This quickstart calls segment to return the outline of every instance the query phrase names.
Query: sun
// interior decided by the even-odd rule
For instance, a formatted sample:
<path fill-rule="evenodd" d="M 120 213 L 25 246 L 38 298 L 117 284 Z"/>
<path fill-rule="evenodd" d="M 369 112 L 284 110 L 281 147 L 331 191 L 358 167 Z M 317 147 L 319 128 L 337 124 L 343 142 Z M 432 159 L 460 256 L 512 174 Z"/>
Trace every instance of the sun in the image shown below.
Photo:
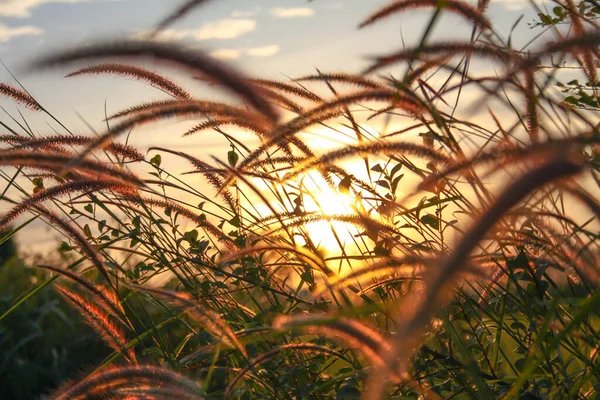
<path fill-rule="evenodd" d="M 360 234 L 360 230 L 357 226 L 335 218 L 340 216 L 356 215 L 360 206 L 358 197 L 353 193 L 343 193 L 329 186 L 316 177 L 317 172 L 311 171 L 302 186 L 303 209 L 307 213 L 322 215 L 323 219 L 306 223 L 302 228 L 308 235 L 311 241 L 327 254 L 331 255 L 342 250 L 346 250 L 356 242 L 356 237 Z"/>

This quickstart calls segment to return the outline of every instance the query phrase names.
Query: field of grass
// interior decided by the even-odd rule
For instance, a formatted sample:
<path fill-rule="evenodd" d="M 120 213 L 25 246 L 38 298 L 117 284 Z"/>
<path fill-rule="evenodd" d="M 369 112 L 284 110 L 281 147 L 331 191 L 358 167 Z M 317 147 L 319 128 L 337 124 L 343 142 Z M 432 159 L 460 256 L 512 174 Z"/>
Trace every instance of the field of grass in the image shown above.
<path fill-rule="evenodd" d="M 100 42 L 43 56 L 30 65 L 32 71 L 54 68 L 73 76 L 110 74 L 136 79 L 163 92 L 161 101 L 142 102 L 107 118 L 105 132 L 80 137 L 67 130 L 40 136 L 16 118 L 2 127 L 0 155 L 3 213 L 0 228 L 11 227 L 0 241 L 6 241 L 33 221 L 44 220 L 64 235 L 56 262 L 36 262 L 36 277 L 0 305 L 1 349 L 9 358 L 34 344 L 14 341 L 15 315 L 30 318 L 41 297 L 59 295 L 89 325 L 106 346 L 97 350 L 98 363 L 59 387 L 46 387 L 56 399 L 306 399 L 493 399 L 595 399 L 600 389 L 599 195 L 600 179 L 597 69 L 600 64 L 599 4 L 593 1 L 556 1 L 527 24 L 540 34 L 525 48 L 513 48 L 510 36 L 499 34 L 486 15 L 488 1 L 399 0 L 365 18 L 361 28 L 376 29 L 379 21 L 416 8 L 431 10 L 429 26 L 421 40 L 375 59 L 363 74 L 324 70 L 283 82 L 250 77 L 198 50 L 152 39 Z M 178 141 L 184 142 L 192 135 L 219 135 L 231 150 L 209 157 L 164 147 L 151 147 L 146 155 L 126 143 L 139 127 L 169 119 L 196 122 Z M 474 25 L 470 39 L 448 42 L 432 38 L 436 23 L 445 12 L 454 14 Z M 54 119 L 23 87 L 0 83 L 0 94 Z M 199 95 L 207 85 L 230 96 L 227 103 L 200 97 L 175 81 L 182 76 L 198 78 Z M 157 32 L 164 29 L 207 1 L 191 0 L 157 25 Z"/>

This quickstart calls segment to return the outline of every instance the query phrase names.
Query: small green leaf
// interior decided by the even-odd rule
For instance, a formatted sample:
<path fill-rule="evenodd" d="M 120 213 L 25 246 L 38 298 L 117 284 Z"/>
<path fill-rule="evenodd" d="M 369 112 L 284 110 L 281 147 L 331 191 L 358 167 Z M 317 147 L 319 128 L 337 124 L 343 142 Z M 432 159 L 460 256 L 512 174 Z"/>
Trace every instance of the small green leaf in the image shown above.
<path fill-rule="evenodd" d="M 93 213 L 93 208 L 92 204 L 89 204 L 84 207 L 84 210 L 91 214 Z"/>
<path fill-rule="evenodd" d="M 236 166 L 238 161 L 239 161 L 239 156 L 235 150 L 235 149 L 232 148 L 227 154 L 228 162 L 231 167 L 235 167 Z"/>
<path fill-rule="evenodd" d="M 435 215 L 431 214 L 426 214 L 420 218 L 420 221 L 424 224 L 429 226 L 436 230 L 439 230 L 439 220 Z"/>
<path fill-rule="evenodd" d="M 558 17 L 562 17 L 564 14 L 564 9 L 562 7 L 558 6 L 557 6 L 553 8 L 553 13 Z"/>
<path fill-rule="evenodd" d="M 61 252 L 67 252 L 72 250 L 73 248 L 66 242 L 62 242 L 58 250 Z"/>
<path fill-rule="evenodd" d="M 83 231 L 85 235 L 87 238 L 91 238 L 92 236 L 91 230 L 88 224 L 85 224 L 83 228 Z"/>
<path fill-rule="evenodd" d="M 348 195 L 350 190 L 350 188 L 352 181 L 353 176 L 352 175 L 348 175 L 342 179 L 338 186 L 338 191 L 342 194 Z"/>
<path fill-rule="evenodd" d="M 396 165 L 391 169 L 390 176 L 393 178 L 396 174 L 397 173 L 402 169 L 403 165 L 404 164 L 400 163 Z"/>
<path fill-rule="evenodd" d="M 576 98 L 572 96 L 568 96 L 563 100 L 566 102 L 570 104 L 577 105 L 579 104 L 579 100 Z"/>
<path fill-rule="evenodd" d="M 195 243 L 197 241 L 198 237 L 199 234 L 197 230 L 192 230 L 187 232 L 183 234 L 184 239 L 191 243 Z"/>
<path fill-rule="evenodd" d="M 156 154 L 150 161 L 151 164 L 158 168 L 161 165 L 162 159 L 160 154 Z"/>
<path fill-rule="evenodd" d="M 380 164 L 378 164 L 374 165 L 371 169 L 371 171 L 378 172 L 378 173 L 382 173 L 384 171 Z"/>
<path fill-rule="evenodd" d="M 239 227 L 240 225 L 240 219 L 238 215 L 235 215 L 229 222 L 230 224 L 235 227 Z"/>
<path fill-rule="evenodd" d="M 376 184 L 385 188 L 390 189 L 390 186 L 388 181 L 386 180 L 380 180 L 376 181 Z"/>
<path fill-rule="evenodd" d="M 395 193 L 397 189 L 398 185 L 403 177 L 404 177 L 404 174 L 401 174 L 392 181 L 391 189 L 393 193 Z"/>

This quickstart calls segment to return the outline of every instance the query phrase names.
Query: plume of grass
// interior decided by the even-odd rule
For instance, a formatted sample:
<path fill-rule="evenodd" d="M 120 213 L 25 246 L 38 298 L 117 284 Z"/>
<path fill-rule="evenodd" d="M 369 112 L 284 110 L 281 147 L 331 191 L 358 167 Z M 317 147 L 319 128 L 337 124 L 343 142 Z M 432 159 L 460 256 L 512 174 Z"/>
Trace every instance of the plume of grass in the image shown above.
<path fill-rule="evenodd" d="M 113 42 L 93 44 L 82 48 L 68 50 L 43 57 L 34 62 L 30 67 L 33 71 L 51 67 L 58 67 L 80 61 L 89 61 L 106 58 L 119 58 L 130 59 L 151 58 L 169 64 L 173 64 L 178 67 L 188 69 L 192 72 L 203 74 L 216 81 L 233 93 L 245 100 L 257 110 L 273 121 L 277 121 L 279 115 L 275 110 L 243 75 L 202 52 L 198 50 L 192 51 L 174 43 L 160 43 L 130 40 L 123 40 Z"/>
<path fill-rule="evenodd" d="M 178 117 L 220 116 L 231 117 L 236 117 L 253 121 L 259 125 L 264 123 L 264 119 L 259 117 L 256 113 L 249 112 L 240 108 L 220 103 L 211 102 L 196 100 L 176 100 L 170 101 L 155 102 L 132 108 L 116 115 L 110 118 L 115 118 L 125 116 L 132 114 L 131 118 L 113 127 L 107 132 L 99 137 L 88 146 L 85 150 L 81 152 L 78 159 L 72 161 L 70 165 L 75 164 L 81 160 L 96 148 L 105 146 L 111 140 L 115 137 L 129 131 L 138 126 L 167 118 Z"/>
<path fill-rule="evenodd" d="M 293 135 L 315 124 L 327 122 L 325 121 L 336 118 L 344 113 L 340 110 L 335 110 L 325 113 L 319 114 L 317 113 L 309 118 L 303 117 L 299 117 L 287 124 L 281 125 L 275 129 L 276 135 L 266 140 L 262 145 L 258 147 L 244 158 L 238 165 L 238 169 L 242 169 L 251 164 L 260 165 L 255 162 L 273 146 L 277 146 Z M 231 183 L 231 178 L 225 181 L 227 185 Z M 268 159 L 263 161 L 268 164 Z"/>
<path fill-rule="evenodd" d="M 78 245 L 82 252 L 93 264 L 116 292 L 116 288 L 113 283 L 107 270 L 98 253 L 90 244 L 80 231 L 51 211 L 37 204 L 33 203 L 30 207 L 45 218 L 51 223 L 57 226 L 63 232 L 71 238 Z"/>
<path fill-rule="evenodd" d="M 80 288 L 86 289 L 89 293 L 93 295 L 96 301 L 96 305 L 98 305 L 113 317 L 119 320 L 124 326 L 131 327 L 131 324 L 127 318 L 125 311 L 116 292 L 108 291 L 105 287 L 94 284 L 79 274 L 69 270 L 47 265 L 38 265 L 39 268 L 45 269 L 70 279 L 75 282 L 78 286 Z"/>
<path fill-rule="evenodd" d="M 295 220 L 287 222 L 285 226 L 287 228 L 302 227 L 308 224 L 321 221 L 336 221 L 352 225 L 358 227 L 363 227 L 371 235 L 375 237 L 383 233 L 394 234 L 399 234 L 399 233 L 394 226 L 382 220 L 375 219 L 365 215 L 354 214 L 336 215 L 313 213 L 297 217 Z"/>
<path fill-rule="evenodd" d="M 430 44 L 426 46 L 407 49 L 388 55 L 376 58 L 374 63 L 365 71 L 365 74 L 371 73 L 383 68 L 402 61 L 415 60 L 419 56 L 424 56 L 440 58 L 460 55 L 465 56 L 471 55 L 483 58 L 490 58 L 498 61 L 504 64 L 517 63 L 520 58 L 519 56 L 499 47 L 487 44 L 482 44 L 467 42 L 443 42 L 445 43 Z"/>
<path fill-rule="evenodd" d="M 48 136 L 40 138 L 31 138 L 19 136 L 6 135 L 0 136 L 0 140 L 9 143 L 17 143 L 22 148 L 37 148 L 43 150 L 48 148 L 48 146 L 86 146 L 93 142 L 96 138 L 84 136 Z M 113 154 L 127 158 L 134 161 L 139 161 L 144 159 L 144 155 L 138 151 L 135 147 L 114 142 L 110 142 L 104 149 Z"/>
<path fill-rule="evenodd" d="M 78 158 L 72 154 L 43 151 L 7 150 L 0 150 L 0 165 L 41 168 L 45 168 L 53 170 L 56 172 L 64 172 L 65 166 L 73 163 Z M 134 186 L 143 187 L 144 183 L 137 177 L 131 173 L 121 168 L 114 167 L 110 164 L 87 160 L 78 160 L 76 163 L 77 171 L 89 173 L 94 175 L 99 179 L 121 180 L 125 186 Z"/>
<path fill-rule="evenodd" d="M 477 26 L 484 29 L 491 29 L 491 22 L 483 15 L 479 9 L 475 8 L 463 1 L 457 0 L 395 0 L 389 4 L 368 17 L 358 26 L 362 28 L 378 21 L 394 14 L 408 10 L 420 8 L 436 8 L 451 12 L 461 16 L 470 21 Z"/>
<path fill-rule="evenodd" d="M 101 336 L 112 349 L 120 353 L 131 363 L 136 364 L 137 360 L 133 349 L 127 349 L 128 342 L 122 327 L 118 325 L 112 320 L 111 315 L 103 308 L 99 307 L 82 296 L 79 295 L 70 289 L 62 286 L 57 285 L 56 288 L 73 306 L 79 310 L 86 320 Z"/>
<path fill-rule="evenodd" d="M 114 119 L 132 116 L 126 129 L 130 129 L 136 125 L 146 123 L 165 118 L 180 116 L 208 116 L 238 118 L 255 122 L 257 126 L 264 126 L 266 121 L 257 114 L 241 108 L 221 103 L 190 99 L 179 99 L 175 100 L 153 102 L 140 105 L 122 111 L 109 117 L 109 119 Z M 111 131 L 116 131 L 115 135 L 124 131 L 117 126 L 112 128 Z"/>
<path fill-rule="evenodd" d="M 348 146 L 338 150 L 332 151 L 303 163 L 293 169 L 295 170 L 285 175 L 283 180 L 292 179 L 305 172 L 314 169 L 318 169 L 325 165 L 354 156 L 362 154 L 394 154 L 398 153 L 415 155 L 423 157 L 427 159 L 442 163 L 449 162 L 448 158 L 441 153 L 429 147 L 412 143 L 392 142 L 385 142 L 381 141 L 359 145 Z"/>
<path fill-rule="evenodd" d="M 286 96 L 281 94 L 274 90 L 271 90 L 265 87 L 261 87 L 263 95 L 279 106 L 290 111 L 300 114 L 304 112 L 304 108 L 296 102 L 291 100 Z"/>
<path fill-rule="evenodd" d="M 192 96 L 185 90 L 166 77 L 146 69 L 140 67 L 124 64 L 105 63 L 82 68 L 65 76 L 68 77 L 73 77 L 89 75 L 107 74 L 124 75 L 122 76 L 132 77 L 141 81 L 147 82 L 173 96 L 174 97 L 184 99 L 190 99 Z"/>
<path fill-rule="evenodd" d="M 275 144 L 280 144 L 283 140 L 288 138 L 308 127 L 317 123 L 323 123 L 327 120 L 343 115 L 343 108 L 347 105 L 363 101 L 384 101 L 391 102 L 397 108 L 403 109 L 411 113 L 418 113 L 423 111 L 423 107 L 418 99 L 409 97 L 392 90 L 383 89 L 375 90 L 370 89 L 340 96 L 333 100 L 324 103 L 310 110 L 286 123 L 281 124 L 271 131 L 269 139 L 249 155 L 240 163 L 239 168 L 242 168 L 254 162 L 268 149 Z"/>
<path fill-rule="evenodd" d="M 343 317 L 327 315 L 295 315 L 293 316 L 278 316 L 273 323 L 273 327 L 280 331 L 287 331 L 293 329 L 297 329 L 312 334 L 318 334 L 337 339 L 358 350 L 373 364 L 378 367 L 385 367 L 385 358 L 381 356 L 387 354 L 392 350 L 391 343 L 376 330 L 353 319 Z"/>
<path fill-rule="evenodd" d="M 255 85 L 259 87 L 280 91 L 284 93 L 297 96 L 303 99 L 308 100 L 312 102 L 318 103 L 323 101 L 323 99 L 310 91 L 303 88 L 299 86 L 282 82 L 272 80 L 260 79 L 252 79 L 251 82 Z"/>
<path fill-rule="evenodd" d="M 586 32 L 584 34 L 558 41 L 548 43 L 541 50 L 530 57 L 521 60 L 514 69 L 510 70 L 507 74 L 507 76 L 511 76 L 518 72 L 534 68 L 541 64 L 543 57 L 549 56 L 558 53 L 575 53 L 589 51 L 596 49 L 600 44 L 600 34 L 596 32 Z"/>
<path fill-rule="evenodd" d="M 130 201 L 150 206 L 154 206 L 166 209 L 171 209 L 175 212 L 200 226 L 213 236 L 217 238 L 217 240 L 225 245 L 229 251 L 236 251 L 239 247 L 231 238 L 226 235 L 219 229 L 210 222 L 184 207 L 170 201 L 134 196 L 124 196 L 123 198 Z"/>
<path fill-rule="evenodd" d="M 169 291 L 158 289 L 150 289 L 146 287 L 139 286 L 135 286 L 136 289 L 157 296 L 174 303 L 179 306 L 183 306 L 188 314 L 194 319 L 201 323 L 214 337 L 224 341 L 231 347 L 236 349 L 245 356 L 247 356 L 247 352 L 245 348 L 231 328 L 220 316 L 215 313 L 194 304 L 191 296 L 186 293 Z"/>
<path fill-rule="evenodd" d="M 255 124 L 251 121 L 247 119 L 240 118 L 224 117 L 216 117 L 208 120 L 193 127 L 182 136 L 190 136 L 197 133 L 204 131 L 208 129 L 214 129 L 219 128 L 224 125 L 232 125 L 243 129 L 252 131 L 260 136 L 264 136 L 269 127 L 264 126 L 260 126 Z"/>
<path fill-rule="evenodd" d="M 587 133 L 577 137 L 572 137 L 565 139 L 555 139 L 540 143 L 535 143 L 521 147 L 507 147 L 484 153 L 479 154 L 471 159 L 459 162 L 455 161 L 450 164 L 446 169 L 428 176 L 418 186 L 418 190 L 429 190 L 439 183 L 441 179 L 445 178 L 454 173 L 456 173 L 485 164 L 494 164 L 492 172 L 518 162 L 536 160 L 542 161 L 554 157 L 566 148 L 579 147 L 583 147 L 591 143 L 597 142 L 600 138 L 595 138 Z"/>
<path fill-rule="evenodd" d="M 194 382 L 182 375 L 174 372 L 164 367 L 149 365 L 134 365 L 109 368 L 94 374 L 80 381 L 65 387 L 53 395 L 56 400 L 82 400 L 87 398 L 90 393 L 96 398 L 124 398 L 130 390 L 136 390 L 136 398 L 154 398 L 146 395 L 153 392 L 153 388 L 161 388 L 168 390 L 170 394 L 176 393 L 182 396 L 176 398 L 189 399 L 196 399 L 205 397 L 202 389 Z M 174 398 L 162 395 L 158 399 Z"/>
<path fill-rule="evenodd" d="M 24 105 L 29 108 L 36 111 L 41 111 L 41 107 L 37 101 L 27 93 L 23 91 L 6 84 L 0 82 L 0 94 L 10 98 L 19 103 Z"/>
<path fill-rule="evenodd" d="M 316 75 L 310 75 L 294 79 L 294 81 L 301 82 L 305 81 L 312 82 L 310 81 L 319 82 L 337 82 L 360 87 L 364 89 L 380 89 L 386 87 L 383 84 L 363 76 L 343 73 L 321 73 Z"/>
<path fill-rule="evenodd" d="M 359 269 L 336 279 L 327 281 L 321 288 L 317 288 L 315 296 L 318 297 L 326 291 L 333 290 L 337 290 L 345 287 L 352 282 L 374 276 L 379 276 L 383 272 L 393 272 L 397 279 L 398 275 L 408 278 L 416 278 L 416 268 L 419 266 L 431 266 L 433 261 L 419 257 L 410 255 L 403 257 L 388 257 L 383 260 L 374 263 L 364 268 Z"/>
<path fill-rule="evenodd" d="M 449 257 L 442 261 L 439 268 L 431 269 L 429 275 L 425 276 L 426 288 L 425 292 L 418 301 L 413 302 L 411 309 L 400 313 L 405 315 L 398 337 L 402 338 L 394 345 L 394 350 L 385 356 L 386 363 L 392 363 L 399 358 L 405 360 L 407 356 L 408 347 L 414 338 L 415 333 L 428 321 L 435 309 L 448 294 L 447 286 L 465 266 L 472 251 L 487 233 L 506 212 L 535 190 L 547 184 L 562 178 L 572 177 L 582 171 L 582 166 L 562 158 L 558 158 L 547 162 L 528 172 L 509 185 L 493 204 L 463 236 Z M 374 388 L 380 387 L 383 377 L 376 377 L 370 387 Z"/>
<path fill-rule="evenodd" d="M 82 181 L 71 181 L 38 191 L 4 214 L 0 219 L 0 230 L 3 229 L 20 215 L 25 212 L 34 204 L 49 200 L 75 192 L 84 191 L 96 192 L 102 190 L 111 190 L 132 195 L 135 191 L 135 187 L 126 186 L 120 181 L 113 181 L 105 180 L 101 181 L 95 180 L 84 180 Z"/>
<path fill-rule="evenodd" d="M 194 166 L 208 181 L 218 192 L 220 196 L 224 199 L 231 210 L 236 210 L 236 203 L 233 195 L 228 189 L 223 187 L 223 174 L 216 173 L 210 165 L 197 158 L 183 152 L 177 152 L 169 149 L 157 147 L 153 147 L 148 150 L 157 150 L 170 153 L 181 157 L 187 160 L 194 165 Z"/>

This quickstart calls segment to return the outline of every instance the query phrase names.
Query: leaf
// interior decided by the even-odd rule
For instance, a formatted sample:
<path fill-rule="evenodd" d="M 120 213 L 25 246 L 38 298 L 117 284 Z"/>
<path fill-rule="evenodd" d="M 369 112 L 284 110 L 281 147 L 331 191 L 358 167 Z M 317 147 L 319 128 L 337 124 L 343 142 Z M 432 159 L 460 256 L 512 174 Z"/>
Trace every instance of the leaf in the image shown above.
<path fill-rule="evenodd" d="M 384 171 L 380 164 L 378 164 L 374 165 L 371 169 L 371 171 L 372 171 L 380 173 L 384 173 L 382 172 Z"/>
<path fill-rule="evenodd" d="M 564 15 L 564 9 L 562 7 L 558 6 L 557 6 L 553 8 L 553 13 L 558 17 L 563 17 Z"/>
<path fill-rule="evenodd" d="M 158 168 L 159 167 L 160 167 L 162 160 L 162 158 L 160 154 L 156 154 L 150 161 L 151 164 Z"/>
<path fill-rule="evenodd" d="M 338 191 L 342 194 L 348 195 L 350 190 L 350 188 L 352 181 L 353 176 L 352 175 L 348 175 L 342 179 L 338 186 Z"/>
<path fill-rule="evenodd" d="M 373 250 L 375 255 L 379 256 L 383 256 L 387 257 L 391 255 L 390 251 L 384 247 L 382 243 L 377 243 Z"/>
<path fill-rule="evenodd" d="M 240 219 L 238 215 L 236 215 L 229 221 L 229 225 L 230 224 L 235 227 L 240 227 Z"/>
<path fill-rule="evenodd" d="M 376 181 L 376 184 L 385 188 L 390 189 L 390 186 L 388 181 L 386 180 L 380 180 Z"/>
<path fill-rule="evenodd" d="M 390 173 L 390 177 L 392 177 L 392 179 L 395 175 L 397 173 L 402 169 L 403 165 L 404 164 L 400 163 L 396 165 L 392 168 L 392 169 Z"/>
<path fill-rule="evenodd" d="M 197 241 L 198 235 L 199 235 L 197 230 L 192 230 L 187 232 L 183 234 L 183 236 L 185 240 L 186 240 L 190 243 L 194 243 Z"/>
<path fill-rule="evenodd" d="M 420 221 L 424 224 L 429 226 L 436 230 L 439 230 L 439 220 L 435 215 L 431 214 L 426 214 L 420 218 Z"/>
<path fill-rule="evenodd" d="M 83 228 L 83 231 L 85 235 L 87 238 L 91 238 L 92 236 L 91 230 L 88 224 L 85 224 Z"/>
<path fill-rule="evenodd" d="M 91 214 L 93 213 L 93 208 L 92 204 L 89 204 L 84 207 L 84 210 Z"/>
<path fill-rule="evenodd" d="M 67 252 L 73 250 L 73 246 L 72 248 L 67 242 L 62 242 L 58 250 L 58 251 L 63 252 Z"/>
<path fill-rule="evenodd" d="M 401 174 L 392 181 L 391 189 L 393 193 L 395 193 L 397 189 L 398 185 L 403 177 L 404 177 L 404 174 Z"/>
<path fill-rule="evenodd" d="M 235 167 L 237 164 L 239 160 L 239 156 L 235 150 L 234 148 L 227 153 L 228 162 L 231 167 Z"/>

